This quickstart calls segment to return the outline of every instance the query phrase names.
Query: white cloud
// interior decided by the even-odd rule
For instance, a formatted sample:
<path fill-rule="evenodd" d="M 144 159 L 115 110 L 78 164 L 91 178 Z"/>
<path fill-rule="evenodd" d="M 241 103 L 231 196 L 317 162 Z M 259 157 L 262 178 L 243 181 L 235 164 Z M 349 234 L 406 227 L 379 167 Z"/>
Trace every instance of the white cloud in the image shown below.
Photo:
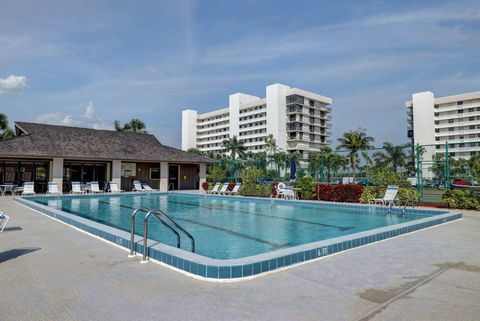
<path fill-rule="evenodd" d="M 5 94 L 16 91 L 19 91 L 26 88 L 27 86 L 27 78 L 28 77 L 22 76 L 11 75 L 4 79 L 0 79 L 0 95 Z"/>
<path fill-rule="evenodd" d="M 101 118 L 97 117 L 96 113 L 95 108 L 92 102 L 90 101 L 85 108 L 84 114 L 80 115 L 75 115 L 59 113 L 48 113 L 42 114 L 36 117 L 35 121 L 42 123 L 62 125 L 68 126 L 83 127 L 91 128 L 96 129 L 108 129 L 109 127 L 105 124 Z"/>
<path fill-rule="evenodd" d="M 90 101 L 86 107 L 86 111 L 85 116 L 90 119 L 95 118 L 95 114 L 96 114 L 94 106 L 92 102 Z"/>

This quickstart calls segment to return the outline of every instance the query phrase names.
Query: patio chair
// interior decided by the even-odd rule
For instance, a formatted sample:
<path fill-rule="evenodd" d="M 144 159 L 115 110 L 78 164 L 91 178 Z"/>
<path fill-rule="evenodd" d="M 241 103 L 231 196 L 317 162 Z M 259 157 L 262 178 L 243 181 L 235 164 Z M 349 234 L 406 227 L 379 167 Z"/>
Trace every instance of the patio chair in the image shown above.
<path fill-rule="evenodd" d="M 63 193 L 58 190 L 58 183 L 54 182 L 49 182 L 48 185 L 48 191 L 45 193 L 48 195 L 60 195 Z"/>
<path fill-rule="evenodd" d="M 101 190 L 100 191 L 98 182 L 94 182 L 96 181 L 90 183 L 91 190 L 91 193 L 103 193 L 105 192 Z"/>
<path fill-rule="evenodd" d="M 70 192 L 72 194 L 84 194 L 87 193 L 83 190 L 82 190 L 80 182 L 72 182 L 72 188 Z"/>
<path fill-rule="evenodd" d="M 212 190 L 208 190 L 207 189 L 206 194 L 213 194 L 217 193 L 220 187 L 221 183 L 219 182 L 215 183 L 215 184 Z"/>
<path fill-rule="evenodd" d="M 34 190 L 34 182 L 25 182 L 23 185 L 22 196 L 34 195 L 36 194 Z"/>
<path fill-rule="evenodd" d="M 158 190 L 154 189 L 153 189 L 147 184 L 142 184 L 143 191 L 148 192 L 158 192 Z"/>
<path fill-rule="evenodd" d="M 368 203 L 371 204 L 380 204 L 386 206 L 393 206 L 398 194 L 399 186 L 391 185 L 387 187 L 387 188 L 383 198 L 376 198 L 368 199 Z"/>
<path fill-rule="evenodd" d="M 7 224 L 8 220 L 9 220 L 9 216 L 8 216 L 2 212 L 0 210 L 0 232 L 2 232 Z"/>
<path fill-rule="evenodd" d="M 291 187 L 287 187 L 283 182 L 279 182 L 277 186 L 277 198 L 292 199 L 297 199 L 297 196 L 295 192 Z"/>
<path fill-rule="evenodd" d="M 214 193 L 215 194 L 221 195 L 226 193 L 229 185 L 229 183 L 224 183 L 222 187 L 218 192 Z"/>
<path fill-rule="evenodd" d="M 236 183 L 233 189 L 231 190 L 233 191 L 228 191 L 228 189 L 225 193 L 224 191 L 224 195 L 237 195 L 239 190 L 241 186 L 241 183 Z"/>
<path fill-rule="evenodd" d="M 142 187 L 141 182 L 137 180 L 134 180 L 133 182 L 133 186 L 132 191 L 135 192 L 145 192 L 145 191 Z"/>
<path fill-rule="evenodd" d="M 112 193 L 120 193 L 124 191 L 118 188 L 118 184 L 115 182 L 109 182 L 109 192 Z"/>

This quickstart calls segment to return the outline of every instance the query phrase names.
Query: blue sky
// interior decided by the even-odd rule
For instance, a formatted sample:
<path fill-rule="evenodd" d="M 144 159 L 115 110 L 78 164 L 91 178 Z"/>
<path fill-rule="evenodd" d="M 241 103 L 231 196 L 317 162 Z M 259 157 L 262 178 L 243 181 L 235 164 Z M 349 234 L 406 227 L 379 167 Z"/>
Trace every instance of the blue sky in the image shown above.
<path fill-rule="evenodd" d="M 115 119 L 126 121 L 134 117 L 143 119 L 151 132 L 164 143 L 179 147 L 181 140 L 181 109 L 189 108 L 205 111 L 226 106 L 230 93 L 243 92 L 264 97 L 266 85 L 277 82 L 315 92 L 333 98 L 333 133 L 335 138 L 347 130 L 364 126 L 379 146 L 383 141 L 406 142 L 406 119 L 404 103 L 414 92 L 430 90 L 439 96 L 480 90 L 480 1 L 114 1 L 0 1 L 0 111 L 8 114 L 10 120 L 35 121 L 99 128 L 111 128 Z"/>

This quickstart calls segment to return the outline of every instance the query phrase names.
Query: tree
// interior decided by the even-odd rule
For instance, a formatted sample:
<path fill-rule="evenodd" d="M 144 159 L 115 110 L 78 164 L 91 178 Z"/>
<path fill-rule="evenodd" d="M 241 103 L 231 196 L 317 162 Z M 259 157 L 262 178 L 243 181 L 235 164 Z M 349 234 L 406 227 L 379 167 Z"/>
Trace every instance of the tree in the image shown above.
<path fill-rule="evenodd" d="M 277 151 L 277 146 L 276 141 L 272 134 L 270 134 L 266 137 L 265 142 L 265 144 L 267 148 L 267 154 L 271 152 L 274 153 Z"/>
<path fill-rule="evenodd" d="M 247 149 L 247 147 L 245 147 L 243 142 L 238 139 L 237 136 L 232 136 L 234 137 L 224 140 L 223 142 L 224 148 L 225 146 L 226 151 L 231 153 L 231 157 L 234 161 L 236 157 L 237 156 L 244 157 Z"/>
<path fill-rule="evenodd" d="M 145 123 L 141 120 L 137 118 L 133 118 L 128 122 L 123 125 L 123 127 L 121 126 L 119 121 L 117 120 L 114 121 L 115 130 L 121 132 L 125 132 L 141 134 L 146 134 L 147 132 Z"/>
<path fill-rule="evenodd" d="M 0 140 L 4 140 L 13 138 L 15 135 L 14 131 L 9 127 L 8 118 L 5 114 L 1 113 L 0 114 Z"/>
<path fill-rule="evenodd" d="M 374 138 L 367 135 L 365 129 L 359 128 L 358 130 L 345 132 L 342 137 L 338 139 L 340 148 L 345 148 L 349 150 L 350 165 L 352 169 L 352 174 L 354 178 L 355 176 L 358 159 L 358 151 L 367 149 L 372 147 L 372 143 L 374 142 Z"/>
<path fill-rule="evenodd" d="M 196 148 L 189 148 L 187 151 L 187 152 L 198 155 L 203 156 L 205 156 L 205 152 L 202 151 Z"/>
<path fill-rule="evenodd" d="M 408 144 L 398 145 L 394 145 L 389 142 L 384 142 L 383 147 L 384 151 L 375 152 L 373 156 L 377 162 L 385 164 L 389 164 L 393 166 L 392 167 L 395 174 L 399 166 L 403 166 L 406 164 L 407 156 L 404 149 L 408 146 Z"/>

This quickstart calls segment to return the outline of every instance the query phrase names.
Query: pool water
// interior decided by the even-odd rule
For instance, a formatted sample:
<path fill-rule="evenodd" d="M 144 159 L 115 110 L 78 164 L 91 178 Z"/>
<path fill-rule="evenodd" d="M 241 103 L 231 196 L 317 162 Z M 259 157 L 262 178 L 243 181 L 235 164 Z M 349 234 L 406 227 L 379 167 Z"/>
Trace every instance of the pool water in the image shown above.
<path fill-rule="evenodd" d="M 370 207 L 334 208 L 323 203 L 284 202 L 259 200 L 237 197 L 220 197 L 171 193 L 169 194 L 135 194 L 68 197 L 34 197 L 29 200 L 129 232 L 131 215 L 134 209 L 141 207 L 160 209 L 171 217 L 195 238 L 196 246 L 196 253 L 215 259 L 229 259 L 240 258 L 284 248 L 323 240 L 428 217 L 424 213 L 394 214 L 390 215 L 384 212 L 372 211 Z M 149 223 L 149 238 L 168 245 L 176 246 L 176 236 L 153 218 Z M 136 234 L 143 235 L 143 219 L 146 213 L 137 213 Z M 182 235 L 181 247 L 186 250 L 190 250 L 190 240 Z"/>

